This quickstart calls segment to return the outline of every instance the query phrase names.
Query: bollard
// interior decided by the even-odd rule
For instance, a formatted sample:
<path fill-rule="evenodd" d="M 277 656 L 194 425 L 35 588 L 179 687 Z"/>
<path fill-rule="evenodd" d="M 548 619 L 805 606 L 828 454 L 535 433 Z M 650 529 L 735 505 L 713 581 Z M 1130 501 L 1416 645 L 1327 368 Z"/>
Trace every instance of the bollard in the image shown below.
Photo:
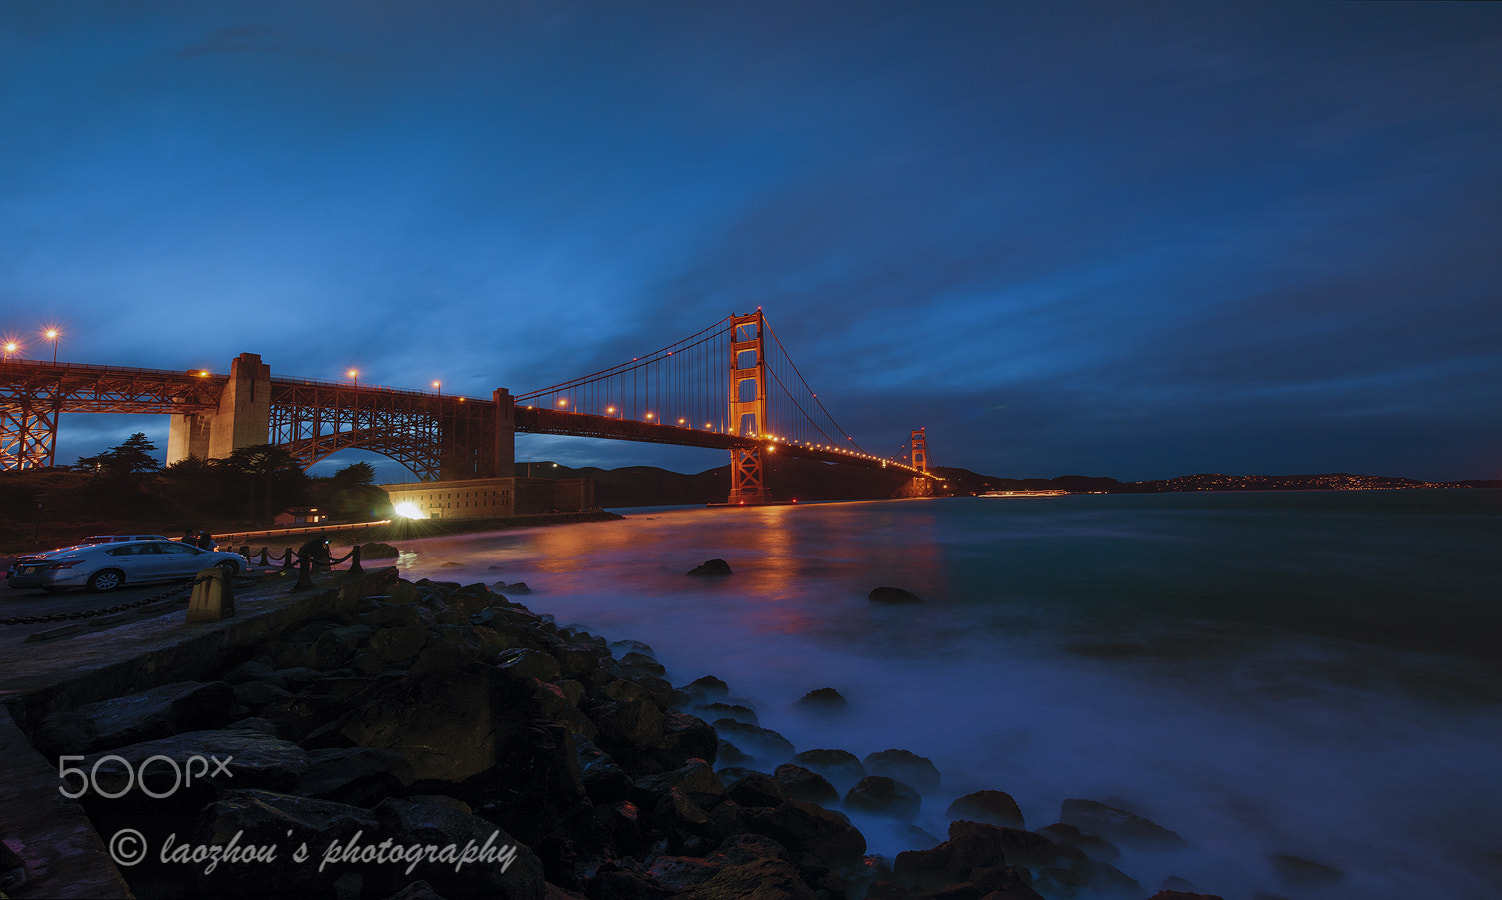
<path fill-rule="evenodd" d="M 294 564 L 294 553 L 292 548 L 288 547 L 282 558 L 282 566 L 283 570 L 292 568 Z"/>
<path fill-rule="evenodd" d="M 263 567 L 268 566 L 268 548 L 263 546 L 260 555 L 258 564 Z"/>
<path fill-rule="evenodd" d="M 250 547 L 247 545 L 242 545 L 239 549 L 238 554 L 248 559 L 250 554 Z"/>
<path fill-rule="evenodd" d="M 363 570 L 361 566 L 361 545 L 354 545 L 351 551 L 351 556 L 349 574 L 354 575 L 363 574 Z"/>
<path fill-rule="evenodd" d="M 310 555 L 305 555 L 300 558 L 299 567 L 299 575 L 298 580 L 293 589 L 294 592 L 313 588 L 314 584 L 311 577 L 311 565 L 312 561 Z"/>
<path fill-rule="evenodd" d="M 187 615 L 187 622 L 217 621 L 235 616 L 233 589 L 233 580 L 224 569 L 214 567 L 199 572 L 194 584 Z"/>

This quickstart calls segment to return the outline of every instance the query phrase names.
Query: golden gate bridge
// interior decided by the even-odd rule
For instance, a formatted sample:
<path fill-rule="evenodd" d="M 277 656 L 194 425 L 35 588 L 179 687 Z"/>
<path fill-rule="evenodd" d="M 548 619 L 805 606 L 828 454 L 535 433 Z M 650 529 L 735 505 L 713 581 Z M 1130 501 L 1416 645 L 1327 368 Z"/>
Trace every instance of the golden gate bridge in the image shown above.
<path fill-rule="evenodd" d="M 399 461 L 424 481 L 510 476 L 514 469 L 514 434 L 521 432 L 726 449 L 732 455 L 730 503 L 768 503 L 766 461 L 769 454 L 870 467 L 897 467 L 917 477 L 929 477 L 925 431 L 914 430 L 900 455 L 884 459 L 864 449 L 837 422 L 808 384 L 759 309 L 749 315 L 733 315 L 657 351 L 569 381 L 515 395 L 499 388 L 487 399 L 369 385 L 274 377 L 257 354 L 243 353 L 233 361 L 228 376 L 201 370 L 160 370 L 8 359 L 0 363 L 0 470 L 53 466 L 61 413 L 154 413 L 171 415 L 167 463 L 190 457 L 223 458 L 240 447 L 270 443 L 285 447 L 305 468 L 340 450 L 358 447 Z"/>

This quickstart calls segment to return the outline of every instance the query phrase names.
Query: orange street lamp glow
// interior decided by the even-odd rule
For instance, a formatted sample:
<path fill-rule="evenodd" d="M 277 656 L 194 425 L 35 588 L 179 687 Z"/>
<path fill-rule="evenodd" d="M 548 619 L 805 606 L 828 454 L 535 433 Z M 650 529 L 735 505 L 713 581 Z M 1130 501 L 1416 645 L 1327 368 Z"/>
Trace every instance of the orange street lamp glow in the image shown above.
<path fill-rule="evenodd" d="M 44 337 L 53 343 L 54 350 L 53 357 L 53 362 L 56 363 L 57 351 L 58 343 L 60 339 L 60 330 L 54 327 L 47 329 L 44 333 Z"/>
<path fill-rule="evenodd" d="M 431 383 L 435 391 L 441 391 L 441 380 L 435 380 Z"/>
<path fill-rule="evenodd" d="M 648 411 L 645 415 L 646 420 L 647 419 L 652 419 L 654 415 L 653 413 L 649 412 Z"/>
<path fill-rule="evenodd" d="M 558 405 L 561 407 L 566 407 L 568 402 L 566 398 L 560 398 L 558 401 Z"/>
<path fill-rule="evenodd" d="M 15 341 L 7 341 L 4 346 L 5 358 L 8 359 L 18 350 L 20 345 Z"/>
<path fill-rule="evenodd" d="M 615 414 L 615 406 L 607 406 L 607 414 Z"/>

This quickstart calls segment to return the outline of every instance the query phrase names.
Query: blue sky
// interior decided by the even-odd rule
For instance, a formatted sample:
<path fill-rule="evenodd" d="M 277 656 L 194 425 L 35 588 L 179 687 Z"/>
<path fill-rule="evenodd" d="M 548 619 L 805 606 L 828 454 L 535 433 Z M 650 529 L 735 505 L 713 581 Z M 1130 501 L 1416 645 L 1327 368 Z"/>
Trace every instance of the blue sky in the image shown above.
<path fill-rule="evenodd" d="M 365 382 L 487 396 L 498 386 L 518 393 L 621 362 L 759 305 L 828 409 L 870 451 L 895 452 L 912 427 L 927 427 L 933 462 L 1001 475 L 1099 474 L 1134 480 L 1208 471 L 1281 474 L 1346 471 L 1437 479 L 1502 476 L 1502 6 L 1490 4 L 520 3 L 7 3 L 0 10 L 0 328 L 48 356 L 36 333 L 48 321 L 65 329 L 59 359 L 152 368 L 225 370 L 238 352 L 258 352 L 277 374 L 334 380 L 354 365 Z M 694 472 L 724 463 L 719 452 L 523 437 L 517 455 L 604 466 L 651 463 Z M 95 453 L 142 429 L 165 447 L 165 418 L 65 416 L 59 460 Z"/>

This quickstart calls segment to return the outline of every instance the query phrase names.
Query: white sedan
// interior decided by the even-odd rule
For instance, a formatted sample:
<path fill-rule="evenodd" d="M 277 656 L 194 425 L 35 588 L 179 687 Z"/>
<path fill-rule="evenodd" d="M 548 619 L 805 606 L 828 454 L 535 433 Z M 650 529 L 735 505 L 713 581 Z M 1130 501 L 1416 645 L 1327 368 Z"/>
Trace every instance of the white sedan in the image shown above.
<path fill-rule="evenodd" d="M 149 540 L 70 547 L 19 558 L 8 574 L 11 588 L 36 587 L 50 591 L 67 587 L 82 587 L 97 591 L 109 591 L 124 585 L 185 579 L 216 565 L 232 575 L 245 571 L 249 564 L 243 556 L 228 552 L 207 551 L 172 540 Z"/>

